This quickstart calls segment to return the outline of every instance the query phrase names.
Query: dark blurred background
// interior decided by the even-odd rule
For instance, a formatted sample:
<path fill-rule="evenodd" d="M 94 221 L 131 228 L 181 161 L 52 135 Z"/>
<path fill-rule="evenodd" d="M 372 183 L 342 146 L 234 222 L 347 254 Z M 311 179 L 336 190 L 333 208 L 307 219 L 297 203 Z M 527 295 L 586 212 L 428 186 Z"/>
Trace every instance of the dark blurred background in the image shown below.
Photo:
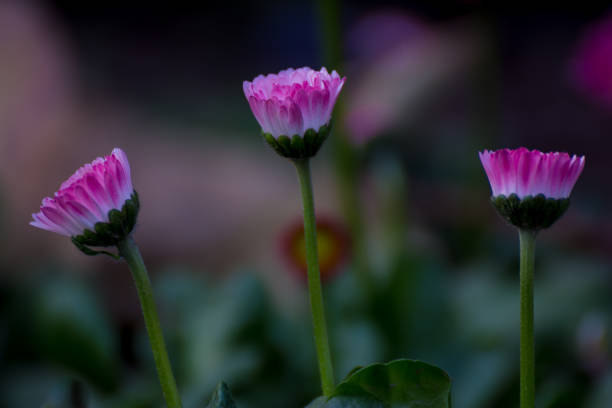
<path fill-rule="evenodd" d="M 205 406 L 216 382 L 227 381 L 239 407 L 302 407 L 319 393 L 305 286 L 287 266 L 287 229 L 299 225 L 301 207 L 294 169 L 266 146 L 242 93 L 242 81 L 285 68 L 326 65 L 325 1 L 220 2 L 188 7 L 4 0 L 0 6 L 0 257 L 0 407 L 160 407 L 161 397 L 135 291 L 127 267 L 108 258 L 83 256 L 67 239 L 29 226 L 30 214 L 79 166 L 120 146 L 127 152 L 142 206 L 135 236 L 150 270 L 173 363 L 186 408 Z M 575 187 L 569 212 L 538 240 L 536 285 L 537 371 L 538 407 L 609 408 L 612 403 L 611 325 L 612 321 L 612 223 L 610 219 L 612 159 L 612 8 L 582 2 L 566 9 L 491 8 L 484 1 L 341 2 L 335 27 L 341 35 L 341 66 L 329 66 L 347 77 L 335 119 L 336 132 L 313 161 L 316 210 L 349 232 L 328 238 L 343 240 L 353 249 L 324 286 L 337 376 L 340 380 L 355 366 L 402 357 L 427 360 L 447 370 L 452 377 L 454 406 L 459 408 L 518 407 L 518 240 L 515 231 L 498 217 L 489 202 L 490 189 L 476 151 L 518 146 L 586 155 L 586 169 Z M 352 179 L 354 198 L 342 193 Z M 352 164 L 341 171 L 345 155 Z M 358 208 L 359 221 L 348 213 Z"/>

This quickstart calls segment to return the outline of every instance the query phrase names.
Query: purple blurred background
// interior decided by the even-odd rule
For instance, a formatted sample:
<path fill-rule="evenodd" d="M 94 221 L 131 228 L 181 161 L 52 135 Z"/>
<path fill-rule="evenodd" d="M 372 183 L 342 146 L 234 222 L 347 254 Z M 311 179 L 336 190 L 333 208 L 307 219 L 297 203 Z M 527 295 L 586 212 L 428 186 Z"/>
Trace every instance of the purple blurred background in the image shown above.
<path fill-rule="evenodd" d="M 243 264 L 271 262 L 266 253 L 272 236 L 299 210 L 292 170 L 264 147 L 240 89 L 243 80 L 287 66 L 321 65 L 316 10 L 306 2 L 272 2 L 166 10 L 160 7 L 85 7 L 66 2 L 50 3 L 7 1 L 0 4 L 0 111 L 2 204 L 6 262 L 23 263 L 26 252 L 38 254 L 27 261 L 35 263 L 60 254 L 64 259 L 99 267 L 100 262 L 76 254 L 70 243 L 26 226 L 41 197 L 48 195 L 78 166 L 119 146 L 127 151 L 134 169 L 134 180 L 144 204 L 137 233 L 146 256 L 160 262 L 186 261 L 221 273 Z M 578 12 L 496 12 L 474 2 L 404 6 L 357 3 L 347 4 L 343 16 L 347 61 L 343 71 L 348 78 L 344 100 L 347 107 L 346 125 L 356 145 L 372 142 L 399 144 L 414 185 L 417 211 L 424 212 L 424 224 L 449 211 L 495 220 L 485 201 L 487 186 L 475 153 L 478 149 L 524 146 L 546 150 L 560 150 L 587 156 L 587 167 L 576 188 L 575 205 L 564 221 L 564 229 L 588 241 L 584 248 L 607 254 L 612 237 L 606 209 L 612 204 L 605 177 L 612 171 L 607 134 L 612 130 L 612 86 L 610 82 L 612 13 L 605 17 L 605 8 L 587 7 Z M 337 212 L 334 182 L 324 154 L 315 164 L 318 207 L 325 212 Z M 442 205 L 436 195 L 460 195 L 480 208 Z"/>

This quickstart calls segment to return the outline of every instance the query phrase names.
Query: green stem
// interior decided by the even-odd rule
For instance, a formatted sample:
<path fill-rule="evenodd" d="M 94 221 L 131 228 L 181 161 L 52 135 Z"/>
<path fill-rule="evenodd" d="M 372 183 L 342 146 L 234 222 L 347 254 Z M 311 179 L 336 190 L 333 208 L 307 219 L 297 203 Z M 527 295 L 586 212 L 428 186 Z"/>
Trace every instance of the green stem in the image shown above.
<path fill-rule="evenodd" d="M 341 97 L 335 107 L 334 137 L 330 138 L 332 156 L 337 177 L 340 206 L 347 222 L 352 238 L 352 251 L 354 258 L 354 269 L 361 288 L 366 296 L 370 296 L 375 283 L 371 275 L 365 230 L 362 214 L 363 211 L 359 197 L 359 172 L 361 159 L 359 149 L 355 148 L 349 139 L 343 124 L 344 104 Z M 340 21 L 340 0 L 317 0 L 317 6 L 322 36 L 322 45 L 325 63 L 329 69 L 341 70 L 342 62 L 342 41 Z"/>
<path fill-rule="evenodd" d="M 340 7 L 339 0 L 317 0 L 317 6 L 322 35 L 324 59 L 325 63 L 331 65 L 327 68 L 338 69 L 342 61 L 342 42 L 340 24 Z"/>
<path fill-rule="evenodd" d="M 367 298 L 371 297 L 376 283 L 372 278 L 368 253 L 368 246 L 366 233 L 362 215 L 363 210 L 359 196 L 359 175 L 358 168 L 360 160 L 358 152 L 351 146 L 343 133 L 339 129 L 331 139 L 340 196 L 340 204 L 351 234 L 352 242 L 352 252 L 354 259 L 354 270 L 361 289 Z"/>
<path fill-rule="evenodd" d="M 534 296 L 533 292 L 534 280 L 535 252 L 535 245 L 536 231 L 519 229 L 520 245 L 520 306 L 521 310 L 520 319 L 520 408 L 535 408 L 535 364 L 534 341 Z"/>
<path fill-rule="evenodd" d="M 304 219 L 304 230 L 306 253 L 308 284 L 314 336 L 322 387 L 324 396 L 330 396 L 334 389 L 334 377 L 327 331 L 320 275 L 316 234 L 316 222 L 309 159 L 297 159 L 293 161 L 297 170 L 302 195 Z"/>
<path fill-rule="evenodd" d="M 146 268 L 139 250 L 132 237 L 132 235 L 119 242 L 118 247 L 119 253 L 127 262 L 131 270 L 137 290 L 140 301 L 145 322 L 163 394 L 167 404 L 168 408 L 181 408 L 181 402 L 175 380 L 172 371 L 163 336 L 153 296 L 153 292 Z"/>

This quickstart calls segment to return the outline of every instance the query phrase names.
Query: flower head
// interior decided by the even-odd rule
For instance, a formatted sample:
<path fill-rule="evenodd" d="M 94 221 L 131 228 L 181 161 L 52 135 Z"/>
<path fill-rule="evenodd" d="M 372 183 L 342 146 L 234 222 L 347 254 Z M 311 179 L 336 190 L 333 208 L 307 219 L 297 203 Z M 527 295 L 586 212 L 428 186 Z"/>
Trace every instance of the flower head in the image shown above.
<path fill-rule="evenodd" d="M 346 79 L 340 77 L 335 70 L 331 74 L 323 67 L 319 72 L 307 67 L 296 69 L 281 70 L 278 74 L 260 75 L 251 82 L 245 80 L 242 87 L 254 115 L 261 127 L 267 141 L 282 155 L 288 157 L 309 157 L 315 154 L 327 135 L 334 105 Z"/>
<path fill-rule="evenodd" d="M 321 278 L 323 281 L 327 281 L 336 275 L 348 258 L 349 248 L 349 241 L 348 234 L 342 226 L 331 218 L 324 216 L 318 216 L 316 225 L 317 231 L 317 241 Z M 296 276 L 305 282 L 307 277 L 307 266 L 305 249 L 304 226 L 302 219 L 300 218 L 292 222 L 281 235 L 279 245 L 281 255 L 290 270 L 294 271 Z"/>
<path fill-rule="evenodd" d="M 114 245 L 118 239 L 124 238 L 133 229 L 138 209 L 138 197 L 132 185 L 129 162 L 125 153 L 120 148 L 115 148 L 110 155 L 97 159 L 81 167 L 67 180 L 63 183 L 53 197 L 44 198 L 39 212 L 32 215 L 33 219 L 30 225 L 70 237 L 85 245 L 104 246 Z"/>
<path fill-rule="evenodd" d="M 551 225 L 564 213 L 568 206 L 570 193 L 583 169 L 585 162 L 584 156 L 580 157 L 558 152 L 545 153 L 535 150 L 531 151 L 525 148 L 520 148 L 515 150 L 505 149 L 494 151 L 486 150 L 478 154 L 487 175 L 491 186 L 493 203 L 501 214 L 513 224 L 522 228 L 535 229 L 545 228 Z"/>

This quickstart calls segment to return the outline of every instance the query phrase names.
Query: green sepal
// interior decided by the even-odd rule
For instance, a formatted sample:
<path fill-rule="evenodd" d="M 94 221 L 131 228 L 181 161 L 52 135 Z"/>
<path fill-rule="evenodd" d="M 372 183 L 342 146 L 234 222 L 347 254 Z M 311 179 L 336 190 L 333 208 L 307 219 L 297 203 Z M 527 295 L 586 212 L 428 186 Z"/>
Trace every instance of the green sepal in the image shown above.
<path fill-rule="evenodd" d="M 281 135 L 277 140 L 278 145 L 280 146 L 280 150 L 286 155 L 290 155 L 292 150 L 291 149 L 291 141 L 288 136 Z"/>
<path fill-rule="evenodd" d="M 132 230 L 136 223 L 140 205 L 138 193 L 134 189 L 132 196 L 124 204 L 121 211 L 123 218 L 124 224 L 126 229 L 130 229 L 125 233 L 128 234 Z"/>
<path fill-rule="evenodd" d="M 220 382 L 217 386 L 212 396 L 207 408 L 237 408 L 231 396 L 228 386 L 224 382 Z"/>
<path fill-rule="evenodd" d="M 109 225 L 112 233 L 115 234 L 122 234 L 123 232 L 123 224 L 122 220 L 123 216 L 122 212 L 116 209 L 114 209 L 108 212 L 109 221 L 108 225 Z"/>
<path fill-rule="evenodd" d="M 491 202 L 503 218 L 513 225 L 519 228 L 536 231 L 550 227 L 555 222 L 565 213 L 569 206 L 570 202 L 569 198 L 560 199 L 548 198 L 541 194 L 534 196 L 527 196 L 520 199 L 515 193 L 509 196 L 501 195 L 495 197 L 491 197 Z"/>
<path fill-rule="evenodd" d="M 276 138 L 270 134 L 262 132 L 262 134 L 267 143 L 280 155 L 287 158 L 296 159 L 301 159 L 313 157 L 318 151 L 327 138 L 331 130 L 331 123 L 323 126 L 317 130 L 309 129 L 301 136 L 296 134 L 290 137 L 286 135 L 282 135 Z"/>
<path fill-rule="evenodd" d="M 104 247 L 115 246 L 120 241 L 126 238 L 132 231 L 136 223 L 140 204 L 137 192 L 134 190 L 131 196 L 123 205 L 121 211 L 117 209 L 110 210 L 108 214 L 109 222 L 99 222 L 94 225 L 94 231 L 87 229 L 80 235 L 71 237 L 72 241 L 77 248 L 87 255 L 106 254 L 116 259 L 120 259 L 118 255 L 105 251 L 92 250 L 90 247 Z"/>
<path fill-rule="evenodd" d="M 303 137 L 301 137 L 298 135 L 294 135 L 291 140 L 291 151 L 298 155 L 300 157 L 306 157 L 305 145 Z"/>
<path fill-rule="evenodd" d="M 75 237 L 71 237 L 71 239 L 74 245 L 85 254 L 87 255 L 94 256 L 100 254 L 108 255 L 109 256 L 117 260 L 120 260 L 121 258 L 118 254 L 114 254 L 108 251 L 101 250 L 99 251 L 94 250 L 86 246 L 78 241 Z"/>

